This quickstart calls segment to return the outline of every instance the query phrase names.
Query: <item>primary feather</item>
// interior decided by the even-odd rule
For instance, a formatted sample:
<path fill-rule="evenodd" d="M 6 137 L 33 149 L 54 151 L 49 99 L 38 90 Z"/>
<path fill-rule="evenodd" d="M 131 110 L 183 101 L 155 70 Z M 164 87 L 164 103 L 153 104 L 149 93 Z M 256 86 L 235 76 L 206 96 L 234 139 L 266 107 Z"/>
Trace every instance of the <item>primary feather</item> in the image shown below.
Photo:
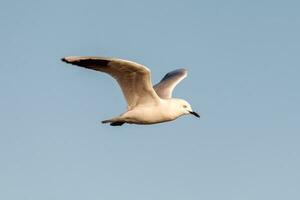
<path fill-rule="evenodd" d="M 112 76 L 117 81 L 121 88 L 127 102 L 128 110 L 129 110 L 140 104 L 144 104 L 151 103 L 159 101 L 159 98 L 152 86 L 150 70 L 146 67 L 140 64 L 133 62 L 116 58 L 98 57 L 70 56 L 62 59 L 62 61 L 75 65 L 102 72 L 106 73 Z"/>
<path fill-rule="evenodd" d="M 176 85 L 181 81 L 187 76 L 187 70 L 185 69 L 177 69 L 166 74 L 160 82 L 154 86 L 154 88 L 159 97 L 166 99 L 166 98 L 170 98 L 172 97 L 172 93 Z"/>

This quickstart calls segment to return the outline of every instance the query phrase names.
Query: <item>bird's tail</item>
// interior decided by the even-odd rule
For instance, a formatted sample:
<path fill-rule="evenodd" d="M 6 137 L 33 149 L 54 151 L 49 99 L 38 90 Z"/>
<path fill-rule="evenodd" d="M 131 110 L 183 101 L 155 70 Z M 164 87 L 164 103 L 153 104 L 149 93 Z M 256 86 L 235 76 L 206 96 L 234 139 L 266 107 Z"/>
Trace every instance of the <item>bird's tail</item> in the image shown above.
<path fill-rule="evenodd" d="M 111 126 L 120 126 L 124 124 L 126 122 L 122 120 L 118 117 L 116 117 L 114 118 L 102 121 L 102 123 L 110 123 Z"/>

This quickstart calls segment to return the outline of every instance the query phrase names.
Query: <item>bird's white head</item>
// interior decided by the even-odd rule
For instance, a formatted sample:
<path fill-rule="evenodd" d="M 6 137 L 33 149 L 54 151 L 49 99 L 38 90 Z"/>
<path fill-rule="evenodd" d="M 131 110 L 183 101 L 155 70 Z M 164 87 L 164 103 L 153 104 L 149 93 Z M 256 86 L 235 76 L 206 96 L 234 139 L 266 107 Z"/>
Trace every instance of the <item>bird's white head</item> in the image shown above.
<path fill-rule="evenodd" d="M 194 115 L 196 117 L 200 118 L 200 115 L 198 113 L 194 112 L 190 104 L 186 101 L 182 99 L 173 99 L 176 101 L 177 109 L 180 111 L 181 115 L 185 115 L 190 114 Z"/>

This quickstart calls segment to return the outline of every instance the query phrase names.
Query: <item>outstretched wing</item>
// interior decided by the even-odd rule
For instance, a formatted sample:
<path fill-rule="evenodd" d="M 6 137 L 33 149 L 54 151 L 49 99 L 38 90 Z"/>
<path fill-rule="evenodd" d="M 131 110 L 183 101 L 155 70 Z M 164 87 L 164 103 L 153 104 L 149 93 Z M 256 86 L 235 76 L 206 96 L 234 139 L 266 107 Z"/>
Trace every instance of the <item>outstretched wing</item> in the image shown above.
<path fill-rule="evenodd" d="M 142 65 L 137 63 L 125 60 L 115 58 L 99 57 L 84 57 L 70 56 L 62 59 L 64 62 L 79 66 L 98 71 L 106 73 L 113 77 L 118 83 L 121 88 L 127 102 L 128 108 L 129 110 L 138 105 L 143 104 L 152 104 L 158 102 L 160 99 L 154 90 L 152 85 L 151 78 L 151 73 L 149 69 Z"/>
<path fill-rule="evenodd" d="M 187 76 L 187 70 L 185 69 L 177 69 L 166 74 L 160 82 L 154 86 L 154 89 L 158 96 L 164 99 L 173 97 L 172 96 L 172 93 L 176 85 Z"/>

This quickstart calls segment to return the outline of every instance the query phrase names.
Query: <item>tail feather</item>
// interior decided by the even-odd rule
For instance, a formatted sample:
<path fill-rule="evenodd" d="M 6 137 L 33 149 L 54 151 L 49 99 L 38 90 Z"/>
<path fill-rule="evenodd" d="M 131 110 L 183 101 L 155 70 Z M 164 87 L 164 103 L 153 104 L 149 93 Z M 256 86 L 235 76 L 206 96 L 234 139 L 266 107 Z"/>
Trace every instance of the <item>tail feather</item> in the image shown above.
<path fill-rule="evenodd" d="M 112 126 L 121 126 L 126 122 L 118 121 L 117 122 L 113 122 L 109 124 Z"/>
<path fill-rule="evenodd" d="M 107 123 L 112 123 L 114 121 L 110 120 L 105 120 L 101 122 L 104 124 Z"/>
<path fill-rule="evenodd" d="M 103 124 L 108 123 L 110 123 L 111 126 L 122 126 L 125 122 L 121 120 L 118 118 L 113 118 L 111 119 L 110 119 L 102 121 Z"/>

